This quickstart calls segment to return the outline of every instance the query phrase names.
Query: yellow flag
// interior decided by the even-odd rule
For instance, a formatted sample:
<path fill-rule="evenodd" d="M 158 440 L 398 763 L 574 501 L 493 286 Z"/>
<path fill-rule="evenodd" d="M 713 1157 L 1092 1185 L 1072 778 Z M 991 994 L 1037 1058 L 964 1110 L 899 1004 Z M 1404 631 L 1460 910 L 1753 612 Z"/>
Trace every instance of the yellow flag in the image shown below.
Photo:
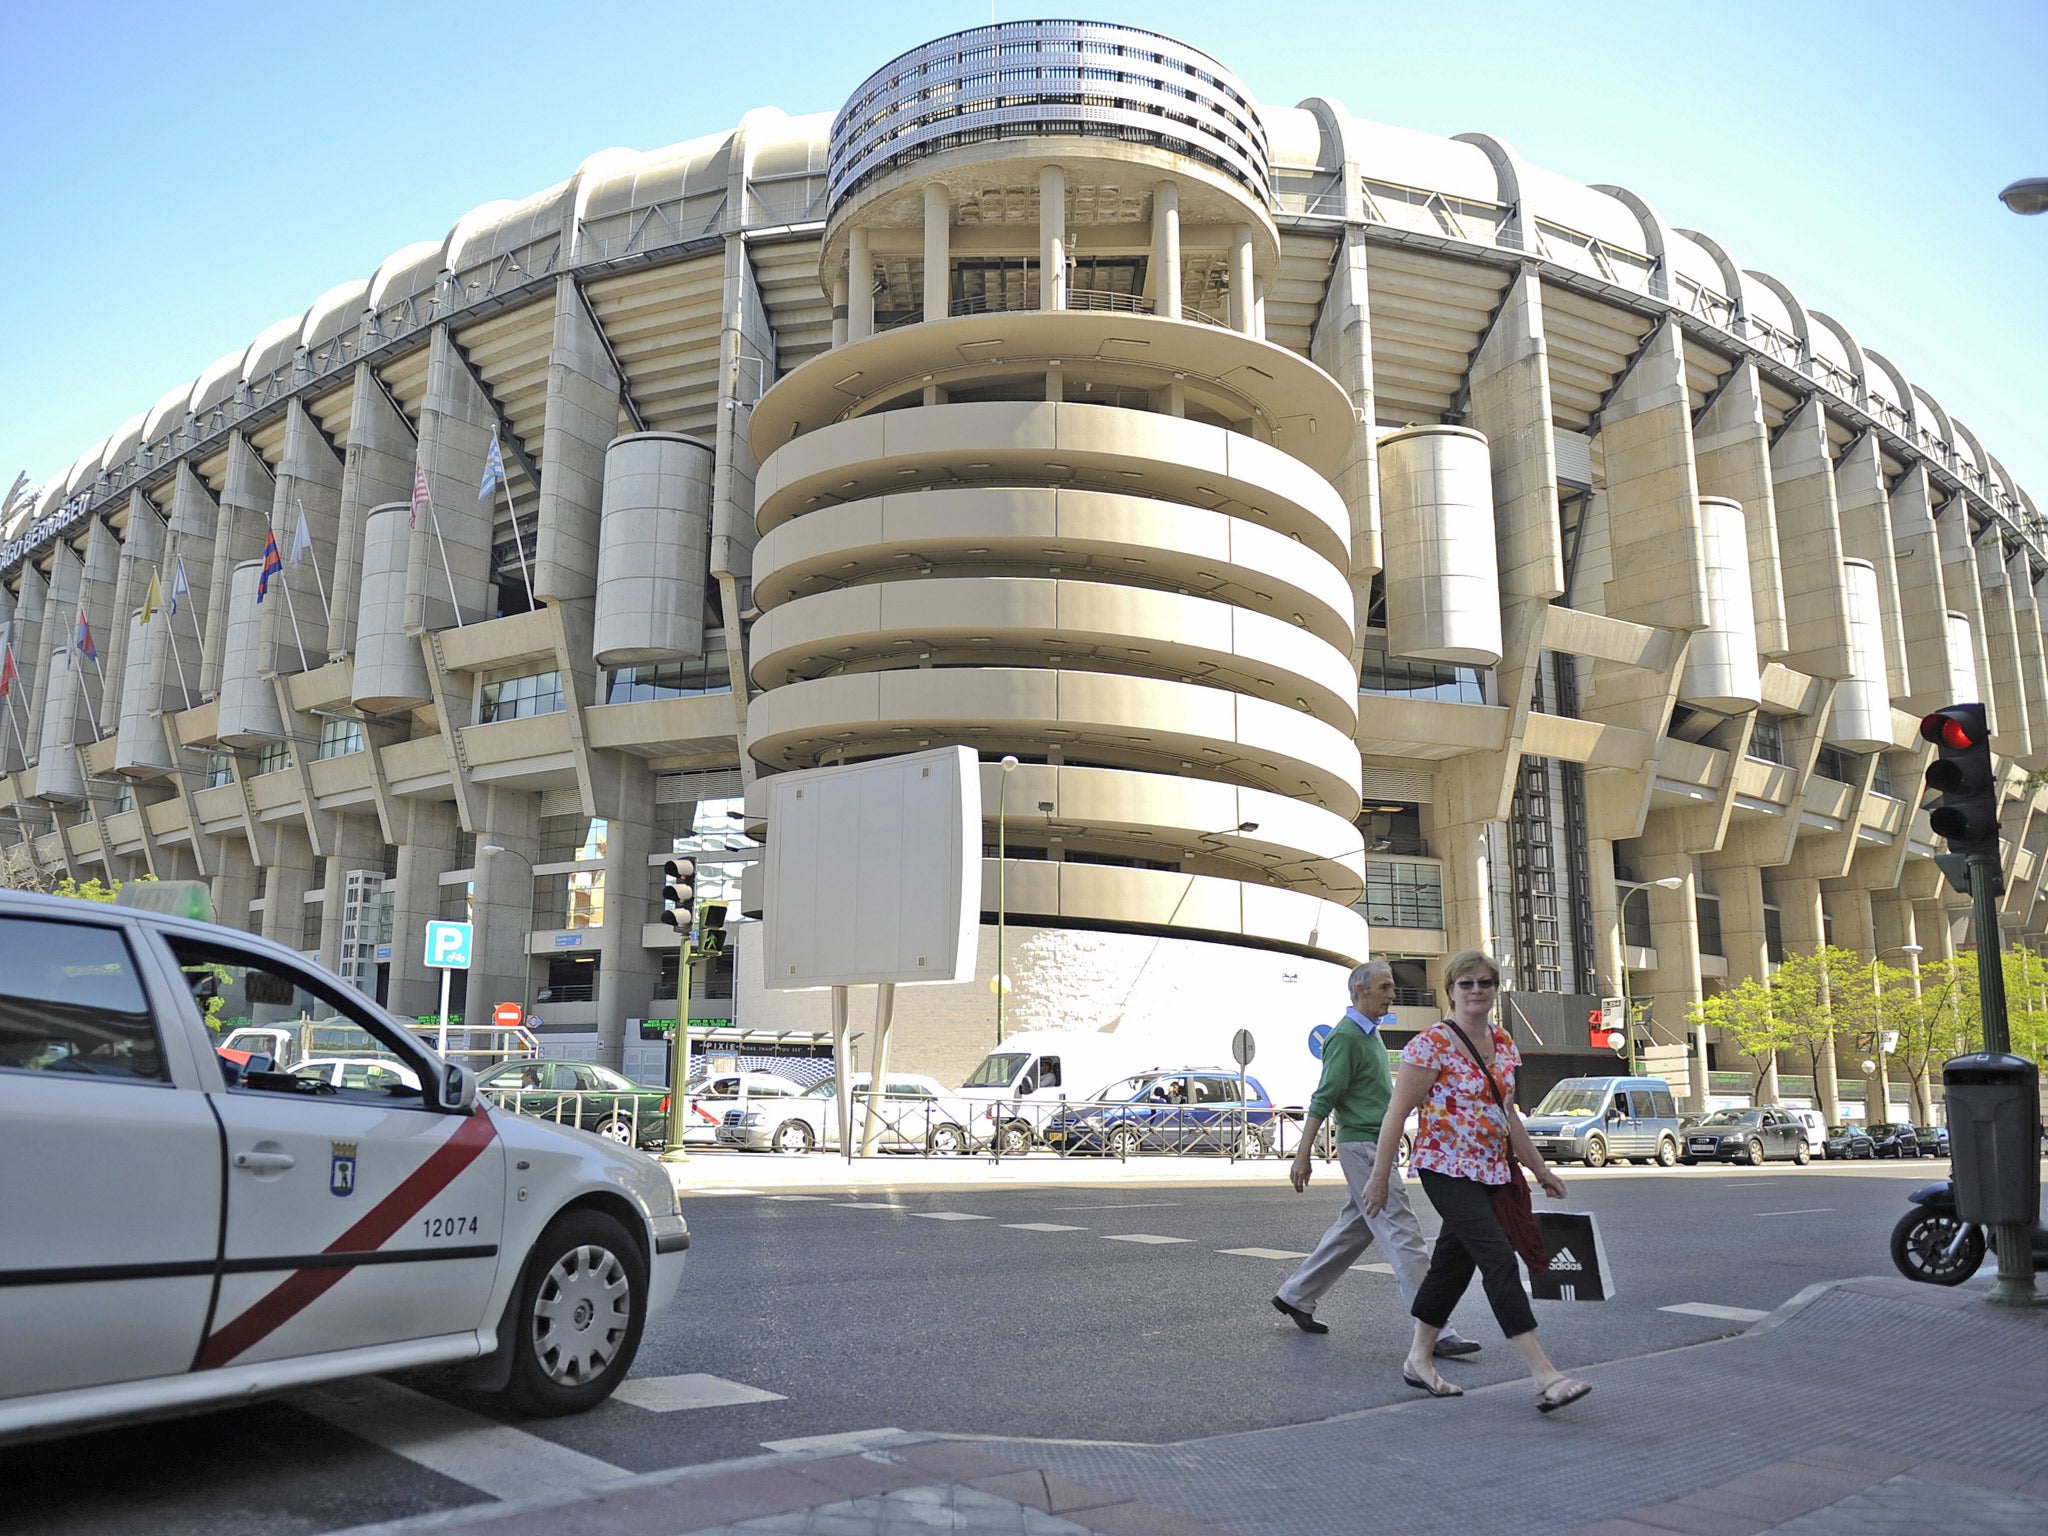
<path fill-rule="evenodd" d="M 140 616 L 141 621 L 145 629 L 162 603 L 162 599 L 156 572 L 152 570 L 146 595 Z"/>

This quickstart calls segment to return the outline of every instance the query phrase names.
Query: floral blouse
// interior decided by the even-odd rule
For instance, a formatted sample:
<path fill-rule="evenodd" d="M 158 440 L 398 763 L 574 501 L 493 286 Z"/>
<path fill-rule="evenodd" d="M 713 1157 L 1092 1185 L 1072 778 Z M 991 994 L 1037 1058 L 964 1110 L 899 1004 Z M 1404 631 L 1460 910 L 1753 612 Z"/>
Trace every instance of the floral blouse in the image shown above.
<path fill-rule="evenodd" d="M 1418 1035 L 1401 1052 L 1401 1062 L 1438 1073 L 1419 1109 L 1419 1126 L 1410 1161 L 1412 1167 L 1498 1186 L 1510 1182 L 1509 1149 L 1506 1124 L 1477 1062 L 1455 1035 L 1455 1025 L 1444 1019 Z M 1513 1103 L 1515 1069 L 1519 1064 L 1519 1051 L 1499 1024 L 1490 1024 L 1493 1043 L 1492 1073 L 1504 1102 Z"/>

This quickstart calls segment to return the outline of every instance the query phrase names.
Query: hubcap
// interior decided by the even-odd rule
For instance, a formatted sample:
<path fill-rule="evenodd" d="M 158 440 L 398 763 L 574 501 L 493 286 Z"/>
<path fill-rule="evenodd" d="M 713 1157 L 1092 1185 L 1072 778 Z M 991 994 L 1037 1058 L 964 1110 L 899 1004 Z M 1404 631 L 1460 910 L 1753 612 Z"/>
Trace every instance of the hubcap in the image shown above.
<path fill-rule="evenodd" d="M 631 1320 L 631 1282 L 625 1266 L 610 1250 L 598 1245 L 580 1245 L 560 1255 L 543 1281 L 533 1309 L 532 1325 L 535 1354 L 545 1374 L 556 1383 L 569 1386 L 584 1385 L 602 1374 L 619 1354 Z"/>

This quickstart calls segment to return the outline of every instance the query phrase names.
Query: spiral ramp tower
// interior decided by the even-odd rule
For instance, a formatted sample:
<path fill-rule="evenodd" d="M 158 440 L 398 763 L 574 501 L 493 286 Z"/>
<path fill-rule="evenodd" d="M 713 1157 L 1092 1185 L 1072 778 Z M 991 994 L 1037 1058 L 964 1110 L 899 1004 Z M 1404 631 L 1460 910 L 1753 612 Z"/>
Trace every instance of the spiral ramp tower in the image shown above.
<path fill-rule="evenodd" d="M 1164 1025 L 1191 1006 L 1319 1020 L 1368 946 L 1363 894 L 1349 513 L 1331 479 L 1350 450 L 1355 412 L 1342 386 L 1306 359 L 1262 339 L 1260 286 L 1279 265 L 1264 132 L 1244 87 L 1210 58 L 1155 34 L 1104 24 L 1031 21 L 932 41 L 878 70 L 834 121 L 820 278 L 835 302 L 834 347 L 776 382 L 751 413 L 757 520 L 746 751 L 771 774 L 965 742 L 980 756 L 984 795 L 982 978 L 993 977 L 1000 890 L 1011 1028 Z M 986 983 L 899 1000 L 904 1024 L 987 1016 Z"/>

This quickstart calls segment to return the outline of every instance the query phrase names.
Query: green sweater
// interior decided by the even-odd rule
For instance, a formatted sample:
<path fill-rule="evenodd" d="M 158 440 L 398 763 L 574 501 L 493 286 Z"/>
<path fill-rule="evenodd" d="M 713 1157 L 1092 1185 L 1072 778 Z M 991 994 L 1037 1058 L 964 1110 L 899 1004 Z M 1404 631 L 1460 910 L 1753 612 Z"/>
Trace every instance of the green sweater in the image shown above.
<path fill-rule="evenodd" d="M 1327 1119 L 1334 1113 L 1337 1142 L 1377 1141 L 1391 1097 L 1392 1083 L 1387 1051 L 1377 1032 L 1367 1035 L 1347 1017 L 1336 1026 L 1324 1045 L 1321 1078 L 1308 1106 L 1311 1115 Z"/>

